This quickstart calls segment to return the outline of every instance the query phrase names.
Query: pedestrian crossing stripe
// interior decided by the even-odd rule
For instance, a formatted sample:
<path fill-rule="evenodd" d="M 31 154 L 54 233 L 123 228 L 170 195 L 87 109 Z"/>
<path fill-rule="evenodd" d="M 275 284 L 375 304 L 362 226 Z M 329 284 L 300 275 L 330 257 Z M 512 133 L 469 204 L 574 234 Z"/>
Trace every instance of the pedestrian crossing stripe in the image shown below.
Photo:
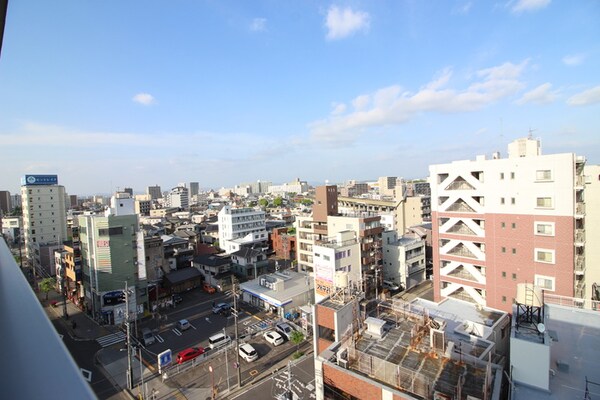
<path fill-rule="evenodd" d="M 156 338 L 158 342 L 163 343 L 164 343 L 164 339 L 159 335 L 155 335 L 155 339 Z"/>
<path fill-rule="evenodd" d="M 115 333 L 103 336 L 96 339 L 97 342 L 103 347 L 107 347 L 117 343 L 119 343 L 125 340 L 126 336 L 124 332 L 119 331 Z"/>

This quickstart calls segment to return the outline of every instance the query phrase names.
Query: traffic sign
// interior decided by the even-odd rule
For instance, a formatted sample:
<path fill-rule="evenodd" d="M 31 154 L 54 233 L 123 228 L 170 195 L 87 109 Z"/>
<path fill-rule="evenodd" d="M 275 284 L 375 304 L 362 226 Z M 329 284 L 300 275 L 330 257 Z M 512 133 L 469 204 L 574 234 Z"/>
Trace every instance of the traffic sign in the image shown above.
<path fill-rule="evenodd" d="M 172 353 L 171 349 L 168 349 L 158 354 L 158 363 L 159 373 L 162 373 L 162 368 L 169 366 L 172 362 Z"/>

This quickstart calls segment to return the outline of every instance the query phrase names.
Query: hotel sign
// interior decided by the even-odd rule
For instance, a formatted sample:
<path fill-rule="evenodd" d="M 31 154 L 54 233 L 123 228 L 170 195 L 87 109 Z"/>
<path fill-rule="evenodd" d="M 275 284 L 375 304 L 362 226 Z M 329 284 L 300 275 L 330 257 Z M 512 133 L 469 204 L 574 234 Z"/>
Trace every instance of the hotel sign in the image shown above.
<path fill-rule="evenodd" d="M 58 179 L 57 175 L 26 175 L 21 178 L 21 184 L 25 186 L 34 185 L 54 185 L 58 184 Z"/>

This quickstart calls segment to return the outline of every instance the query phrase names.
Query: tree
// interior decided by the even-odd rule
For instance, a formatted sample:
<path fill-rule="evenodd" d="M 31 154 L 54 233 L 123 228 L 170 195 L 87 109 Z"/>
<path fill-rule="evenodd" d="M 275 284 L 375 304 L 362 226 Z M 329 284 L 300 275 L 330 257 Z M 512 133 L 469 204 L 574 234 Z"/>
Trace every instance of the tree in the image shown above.
<path fill-rule="evenodd" d="M 308 206 L 312 205 L 313 203 L 313 201 L 309 199 L 303 199 L 301 202 L 303 205 Z"/>
<path fill-rule="evenodd" d="M 290 339 L 292 342 L 292 343 L 296 344 L 297 348 L 296 353 L 300 352 L 299 351 L 299 346 L 304 340 L 304 334 L 300 331 L 293 331 L 291 334 Z"/>
<path fill-rule="evenodd" d="M 274 199 L 273 204 L 276 207 L 280 207 L 282 205 L 283 201 L 283 200 L 279 195 L 278 197 Z"/>
<path fill-rule="evenodd" d="M 39 285 L 40 290 L 46 295 L 46 300 L 48 300 L 48 293 L 55 288 L 56 284 L 56 282 L 54 278 L 43 278 Z"/>
<path fill-rule="evenodd" d="M 269 203 L 267 199 L 262 198 L 262 199 L 259 200 L 259 205 L 262 207 L 267 207 Z"/>

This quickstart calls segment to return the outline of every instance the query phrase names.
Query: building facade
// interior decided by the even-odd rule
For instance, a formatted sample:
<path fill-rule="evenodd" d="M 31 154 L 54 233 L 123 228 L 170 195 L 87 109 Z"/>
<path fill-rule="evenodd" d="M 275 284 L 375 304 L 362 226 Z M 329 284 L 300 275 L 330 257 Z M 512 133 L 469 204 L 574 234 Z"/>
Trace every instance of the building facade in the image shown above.
<path fill-rule="evenodd" d="M 153 186 L 148 186 L 146 192 L 150 197 L 152 200 L 156 200 L 162 198 L 162 194 L 161 187 L 157 185 Z"/>
<path fill-rule="evenodd" d="M 549 155 L 541 155 L 539 140 L 524 138 L 509 144 L 509 157 L 503 159 L 496 153 L 491 160 L 479 155 L 475 161 L 457 161 L 447 164 L 430 166 L 430 181 L 432 193 L 432 226 L 434 293 L 436 300 L 454 297 L 511 312 L 518 283 L 533 283 L 554 294 L 579 297 L 585 297 L 585 207 L 583 194 L 584 184 L 583 170 L 585 159 L 572 153 Z"/>
<path fill-rule="evenodd" d="M 415 235 L 407 235 L 399 236 L 395 231 L 387 231 L 383 233 L 383 248 L 382 252 L 383 260 L 383 279 L 391 281 L 399 285 L 402 289 L 406 290 L 416 285 L 425 280 L 426 276 L 426 267 L 425 240 Z"/>
<path fill-rule="evenodd" d="M 21 190 L 23 215 L 23 236 L 27 257 L 35 268 L 47 271 L 54 270 L 54 256 L 46 257 L 53 252 L 53 247 L 50 252 L 46 251 L 50 245 L 58 248 L 60 243 L 67 238 L 67 228 L 65 202 L 65 188 L 58 184 L 58 175 L 26 175 L 22 180 Z"/>
<path fill-rule="evenodd" d="M 267 242 L 268 236 L 266 229 L 265 211 L 255 210 L 251 208 L 233 208 L 228 205 L 221 209 L 218 214 L 219 238 L 219 247 L 224 250 L 228 254 L 238 251 L 242 246 L 261 245 Z"/>

